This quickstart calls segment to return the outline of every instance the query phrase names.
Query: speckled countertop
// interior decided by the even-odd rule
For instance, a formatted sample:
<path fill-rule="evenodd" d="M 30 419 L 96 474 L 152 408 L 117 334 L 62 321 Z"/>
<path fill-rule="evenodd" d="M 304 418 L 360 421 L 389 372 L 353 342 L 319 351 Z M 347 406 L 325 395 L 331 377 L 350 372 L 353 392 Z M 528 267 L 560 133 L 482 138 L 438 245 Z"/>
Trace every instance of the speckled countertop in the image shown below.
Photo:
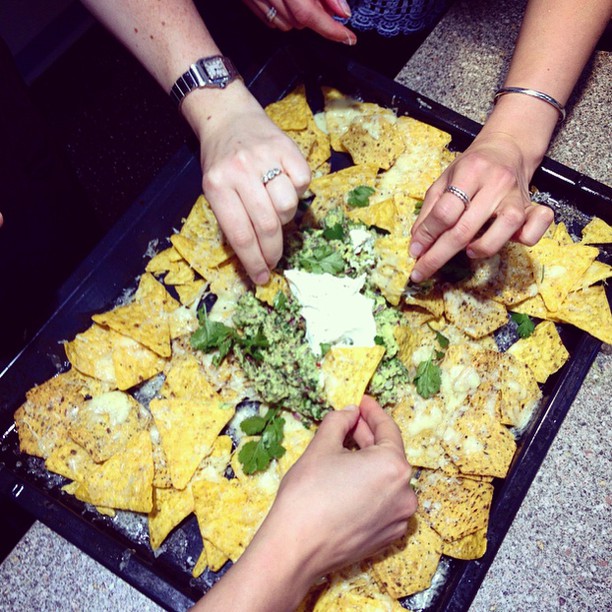
<path fill-rule="evenodd" d="M 592 367 L 518 513 L 472 605 L 471 612 L 514 610 L 536 611 L 561 610 L 612 610 L 611 532 L 612 416 L 609 403 L 612 396 L 612 347 L 604 346 Z M 397 77 L 399 82 L 481 123 L 486 117 L 494 91 L 501 85 L 526 2 L 519 0 L 495 3 L 484 0 L 461 0 L 456 3 Z M 40 523 L 35 524 L 0 567 L 0 610 L 159 610 L 155 604 Z M 608 185 L 612 185 L 612 164 L 609 147 L 612 100 L 612 58 L 609 53 L 596 52 L 570 103 L 568 117 L 551 144 L 549 156 Z"/>

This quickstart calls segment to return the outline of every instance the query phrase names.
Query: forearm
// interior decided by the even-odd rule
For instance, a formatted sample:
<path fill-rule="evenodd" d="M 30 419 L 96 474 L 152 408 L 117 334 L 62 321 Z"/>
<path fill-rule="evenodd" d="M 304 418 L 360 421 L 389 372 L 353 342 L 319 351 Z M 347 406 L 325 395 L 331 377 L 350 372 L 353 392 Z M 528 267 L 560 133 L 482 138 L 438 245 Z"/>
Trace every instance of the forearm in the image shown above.
<path fill-rule="evenodd" d="M 523 22 L 509 71 L 503 86 L 530 88 L 544 92 L 565 105 L 586 63 L 611 16 L 612 4 L 611 0 L 592 0 L 581 4 L 573 0 L 530 0 Z M 558 111 L 543 101 L 521 94 L 508 94 L 500 98 L 483 131 L 483 135 L 499 132 L 506 134 L 520 143 L 525 155 L 526 171 L 531 174 L 544 156 L 558 120 Z"/>
<path fill-rule="evenodd" d="M 228 610 L 256 612 L 279 612 L 295 610 L 307 593 L 309 588 L 316 577 L 309 575 L 302 561 L 302 552 L 307 549 L 305 543 L 287 541 L 281 530 L 264 523 L 260 530 L 243 555 L 204 598 L 199 601 L 194 608 L 194 612 L 224 612 Z"/>

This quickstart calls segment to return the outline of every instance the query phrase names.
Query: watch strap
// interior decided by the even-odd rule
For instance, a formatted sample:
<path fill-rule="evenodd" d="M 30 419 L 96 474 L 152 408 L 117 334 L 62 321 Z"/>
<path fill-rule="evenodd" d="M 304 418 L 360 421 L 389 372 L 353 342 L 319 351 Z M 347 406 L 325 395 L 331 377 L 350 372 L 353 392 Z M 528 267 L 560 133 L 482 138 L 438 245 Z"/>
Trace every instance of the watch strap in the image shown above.
<path fill-rule="evenodd" d="M 221 55 L 208 57 L 199 59 L 189 67 L 189 69 L 178 78 L 172 87 L 169 93 L 173 101 L 179 106 L 187 94 L 196 89 L 205 88 L 215 88 L 222 89 L 236 79 L 241 77 L 230 59 Z"/>

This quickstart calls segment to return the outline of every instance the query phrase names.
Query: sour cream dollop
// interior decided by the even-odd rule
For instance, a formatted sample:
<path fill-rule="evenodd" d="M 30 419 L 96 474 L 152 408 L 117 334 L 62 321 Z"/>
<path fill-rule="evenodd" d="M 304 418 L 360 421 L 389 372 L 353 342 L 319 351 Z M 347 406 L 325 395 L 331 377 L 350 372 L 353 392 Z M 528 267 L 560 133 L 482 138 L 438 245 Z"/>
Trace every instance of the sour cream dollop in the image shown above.
<path fill-rule="evenodd" d="M 376 326 L 373 314 L 374 300 L 365 296 L 360 293 L 365 281 L 365 275 L 355 278 L 334 276 L 328 273 L 316 274 L 299 270 L 287 270 L 284 274 L 288 281 L 292 293 L 301 305 L 301 314 L 306 322 L 306 340 L 315 355 L 321 355 L 321 344 L 348 346 L 375 346 Z"/>

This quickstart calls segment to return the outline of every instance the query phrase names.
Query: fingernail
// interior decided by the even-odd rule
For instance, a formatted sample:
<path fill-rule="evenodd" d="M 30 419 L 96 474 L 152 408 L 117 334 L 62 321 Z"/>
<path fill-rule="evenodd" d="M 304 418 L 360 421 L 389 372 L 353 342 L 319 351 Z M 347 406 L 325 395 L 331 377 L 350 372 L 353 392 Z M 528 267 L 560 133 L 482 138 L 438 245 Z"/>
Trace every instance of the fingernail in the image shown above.
<path fill-rule="evenodd" d="M 423 245 L 417 242 L 412 242 L 410 246 L 409 252 L 412 257 L 417 258 L 418 258 L 423 251 Z"/>
<path fill-rule="evenodd" d="M 346 411 L 355 411 L 359 408 L 355 405 L 347 405 L 341 410 Z"/>
<path fill-rule="evenodd" d="M 472 258 L 473 259 L 477 257 L 475 252 L 471 249 L 467 248 L 469 249 L 466 249 L 466 254 L 468 258 Z"/>
<path fill-rule="evenodd" d="M 341 9 L 344 13 L 346 17 L 350 17 L 351 15 L 351 9 L 346 0 L 338 0 L 338 4 L 339 4 Z"/>
<path fill-rule="evenodd" d="M 254 279 L 254 282 L 259 285 L 263 285 L 267 283 L 269 279 L 269 275 L 270 276 L 268 271 L 264 271 L 262 272 L 257 274 Z"/>
<path fill-rule="evenodd" d="M 347 35 L 347 40 L 346 38 L 345 44 L 349 46 L 354 46 L 356 43 L 356 37 L 349 35 Z"/>
<path fill-rule="evenodd" d="M 413 271 L 410 277 L 413 282 L 418 283 L 422 281 L 424 277 L 422 273 L 416 270 L 414 271 Z"/>

